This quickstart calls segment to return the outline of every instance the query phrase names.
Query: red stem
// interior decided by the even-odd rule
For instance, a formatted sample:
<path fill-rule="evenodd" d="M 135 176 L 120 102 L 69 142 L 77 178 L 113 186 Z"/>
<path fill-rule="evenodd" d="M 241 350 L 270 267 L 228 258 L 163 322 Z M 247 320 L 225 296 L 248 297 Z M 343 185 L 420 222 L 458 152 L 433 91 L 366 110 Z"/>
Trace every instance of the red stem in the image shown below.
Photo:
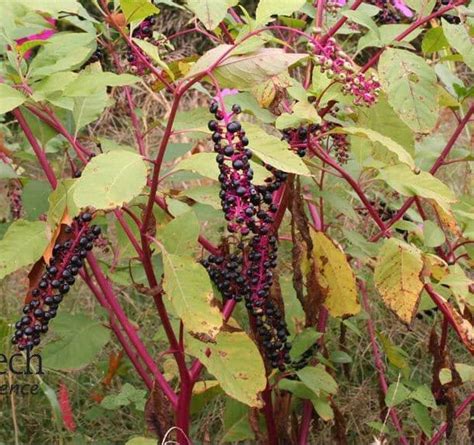
<path fill-rule="evenodd" d="M 132 326 L 116 297 L 111 285 L 103 274 L 97 261 L 93 254 L 88 253 L 87 259 L 92 272 L 98 284 L 101 289 L 108 304 L 134 346 L 138 354 L 146 365 L 150 370 L 166 396 L 175 408 L 177 405 L 177 397 L 169 384 L 159 370 L 156 364 L 151 357 Z"/>
<path fill-rule="evenodd" d="M 468 407 L 474 402 L 474 392 L 472 392 L 458 407 L 455 412 L 455 420 L 464 412 L 464 410 Z M 439 443 L 442 439 L 449 425 L 445 422 L 439 429 L 437 433 L 433 436 L 430 442 L 428 442 L 428 445 L 435 445 Z"/>
<path fill-rule="evenodd" d="M 273 412 L 272 397 L 272 390 L 267 381 L 267 387 L 262 393 L 262 398 L 264 402 L 263 412 L 267 428 L 267 445 L 279 445 L 278 436 Z"/>
<path fill-rule="evenodd" d="M 52 188 L 55 189 L 57 186 L 57 180 L 54 172 L 51 167 L 44 151 L 40 146 L 38 142 L 32 132 L 23 115 L 18 108 L 12 111 L 12 113 L 19 124 L 27 139 L 32 147 L 39 162 Z"/>

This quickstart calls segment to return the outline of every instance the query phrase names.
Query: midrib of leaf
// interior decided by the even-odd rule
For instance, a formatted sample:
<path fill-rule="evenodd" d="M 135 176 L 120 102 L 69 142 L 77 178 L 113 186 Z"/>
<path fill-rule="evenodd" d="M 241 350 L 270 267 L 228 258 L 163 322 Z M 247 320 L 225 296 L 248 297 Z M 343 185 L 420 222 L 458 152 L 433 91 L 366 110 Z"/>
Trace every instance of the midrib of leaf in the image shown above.
<path fill-rule="evenodd" d="M 400 59 L 400 62 L 404 70 L 406 79 L 411 97 L 414 104 L 414 107 L 416 111 L 415 115 L 418 126 L 420 129 L 422 126 L 422 124 L 419 118 L 419 107 L 418 102 L 415 97 L 414 94 L 410 79 L 409 78 L 410 74 L 415 74 L 419 79 L 419 75 L 413 71 L 410 71 L 409 66 L 409 65 L 405 63 L 403 59 Z"/>

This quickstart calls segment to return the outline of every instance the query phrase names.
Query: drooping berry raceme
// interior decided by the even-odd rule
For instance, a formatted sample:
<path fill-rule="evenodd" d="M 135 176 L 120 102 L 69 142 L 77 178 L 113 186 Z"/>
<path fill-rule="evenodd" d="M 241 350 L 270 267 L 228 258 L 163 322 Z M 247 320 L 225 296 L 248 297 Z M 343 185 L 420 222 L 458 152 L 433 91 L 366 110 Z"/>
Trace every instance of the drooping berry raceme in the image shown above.
<path fill-rule="evenodd" d="M 96 225 L 90 225 L 92 214 L 85 212 L 73 220 L 70 226 L 65 228 L 65 239 L 54 246 L 51 259 L 36 288 L 32 289 L 30 295 L 30 300 L 23 308 L 23 316 L 15 325 L 16 330 L 11 342 L 21 350 L 30 349 L 40 344 L 40 335 L 48 331 L 48 325 L 51 319 L 56 317 L 59 305 L 74 283 L 88 253 L 93 247 L 102 230 Z"/>
<path fill-rule="evenodd" d="M 375 75 L 370 75 L 366 76 L 361 73 L 357 73 L 357 66 L 353 63 L 351 59 L 337 44 L 334 38 L 329 38 L 322 47 L 318 42 L 314 47 L 315 59 L 315 64 L 320 67 L 320 71 L 325 73 L 328 77 L 342 84 L 343 88 L 342 90 L 344 94 L 350 94 L 354 96 L 354 104 L 370 106 L 375 103 L 380 92 L 380 84 Z"/>
<path fill-rule="evenodd" d="M 287 174 L 267 165 L 266 167 L 270 175 L 262 185 L 254 185 L 253 180 L 253 172 L 249 164 L 252 154 L 248 139 L 240 123 L 233 118 L 241 112 L 239 105 L 232 106 L 232 113 L 226 114 L 215 101 L 210 105 L 210 111 L 216 117 L 208 123 L 209 129 L 213 132 L 211 137 L 217 154 L 216 158 L 220 172 L 218 179 L 221 184 L 220 198 L 225 217 L 228 222 L 227 228 L 233 235 L 242 237 L 235 252 L 227 256 L 217 257 L 212 255 L 202 262 L 207 269 L 211 278 L 226 299 L 232 298 L 238 301 L 245 300 L 245 304 L 254 321 L 256 330 L 267 357 L 272 366 L 283 370 L 289 359 L 288 352 L 290 345 L 287 341 L 288 333 L 283 315 L 269 298 L 273 279 L 272 269 L 277 265 L 277 239 L 273 225 L 277 207 L 273 202 L 273 194 L 279 190 L 287 178 Z"/>

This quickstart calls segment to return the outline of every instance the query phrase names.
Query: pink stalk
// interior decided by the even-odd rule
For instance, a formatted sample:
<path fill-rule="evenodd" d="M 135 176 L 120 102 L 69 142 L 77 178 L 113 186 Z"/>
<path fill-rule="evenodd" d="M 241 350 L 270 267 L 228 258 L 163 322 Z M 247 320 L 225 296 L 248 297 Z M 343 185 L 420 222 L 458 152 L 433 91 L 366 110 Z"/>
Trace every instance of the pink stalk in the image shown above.
<path fill-rule="evenodd" d="M 465 409 L 471 406 L 474 401 L 474 392 L 472 392 L 458 407 L 455 412 L 455 419 L 461 416 Z M 437 433 L 433 436 L 430 442 L 428 442 L 428 445 L 435 445 L 439 443 L 442 439 L 448 427 L 448 423 L 446 421 L 439 429 Z"/>
<path fill-rule="evenodd" d="M 40 146 L 27 123 L 21 111 L 17 108 L 12 111 L 12 113 L 19 124 L 26 137 L 28 141 L 32 147 L 39 162 L 52 188 L 55 189 L 57 186 L 57 180 L 54 172 L 51 167 L 44 151 Z"/>

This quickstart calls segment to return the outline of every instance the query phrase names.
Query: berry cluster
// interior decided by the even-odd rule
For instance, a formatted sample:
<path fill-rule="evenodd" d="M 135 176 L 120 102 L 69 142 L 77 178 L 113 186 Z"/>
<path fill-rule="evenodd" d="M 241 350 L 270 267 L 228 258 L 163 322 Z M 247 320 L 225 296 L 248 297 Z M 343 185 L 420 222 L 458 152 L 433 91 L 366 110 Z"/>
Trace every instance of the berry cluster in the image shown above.
<path fill-rule="evenodd" d="M 349 157 L 349 142 L 345 134 L 334 133 L 329 135 L 327 133 L 339 125 L 329 121 L 324 121 L 320 124 L 312 124 L 305 126 L 301 126 L 298 128 L 287 128 L 282 131 L 282 140 L 287 141 L 292 149 L 301 157 L 305 156 L 308 143 L 313 138 L 320 145 L 324 145 L 333 150 L 336 158 L 340 164 L 346 164 Z"/>
<path fill-rule="evenodd" d="M 272 366 L 283 370 L 290 360 L 288 351 L 291 346 L 287 341 L 288 334 L 283 314 L 269 298 L 273 279 L 272 269 L 277 265 L 277 238 L 274 233 L 273 222 L 278 208 L 273 202 L 273 194 L 279 190 L 287 178 L 287 174 L 268 165 L 265 166 L 271 174 L 262 185 L 253 185 L 253 172 L 249 163 L 253 153 L 248 147 L 249 141 L 240 123 L 233 118 L 241 112 L 240 106 L 232 105 L 232 112 L 228 114 L 221 110 L 215 101 L 210 105 L 210 112 L 216 117 L 207 124 L 212 133 L 212 139 L 220 172 L 218 179 L 221 185 L 220 197 L 227 224 L 228 231 L 242 237 L 242 241 L 238 243 L 236 252 L 227 256 L 211 256 L 202 261 L 213 281 L 226 299 L 232 298 L 238 301 L 245 300 L 245 304 L 255 324 L 255 328 L 267 357 Z M 250 234 L 250 239 L 245 238 Z"/>
<path fill-rule="evenodd" d="M 354 96 L 354 104 L 370 106 L 376 102 L 380 91 L 380 84 L 375 76 L 371 75 L 367 77 L 361 73 L 356 73 L 356 67 L 349 56 L 343 51 L 338 46 L 334 38 L 329 38 L 323 47 L 318 45 L 314 47 L 315 55 L 315 64 L 320 67 L 321 72 L 324 72 L 330 78 L 342 83 L 344 88 L 342 90 L 344 94 L 350 94 Z"/>
<path fill-rule="evenodd" d="M 137 28 L 135 28 L 132 34 L 133 38 L 143 40 L 153 44 L 157 43 L 153 37 L 153 29 L 156 24 L 156 19 L 152 16 L 151 16 L 144 19 Z M 147 57 L 138 47 L 133 50 L 129 48 L 126 57 L 128 62 L 130 66 L 130 71 L 135 73 L 142 74 L 146 71 L 146 67 L 137 55 L 135 51 L 139 51 L 145 57 Z"/>
<path fill-rule="evenodd" d="M 72 225 L 65 227 L 64 241 L 58 243 L 54 246 L 51 259 L 36 288 L 32 289 L 30 294 L 31 299 L 23 308 L 24 315 L 15 325 L 16 330 L 11 342 L 21 350 L 30 349 L 40 344 L 40 334 L 48 332 L 48 325 L 51 319 L 55 318 L 59 305 L 74 283 L 76 276 L 83 265 L 84 258 L 93 247 L 102 230 L 96 225 L 88 225 L 93 217 L 88 211 L 73 219 Z"/>

